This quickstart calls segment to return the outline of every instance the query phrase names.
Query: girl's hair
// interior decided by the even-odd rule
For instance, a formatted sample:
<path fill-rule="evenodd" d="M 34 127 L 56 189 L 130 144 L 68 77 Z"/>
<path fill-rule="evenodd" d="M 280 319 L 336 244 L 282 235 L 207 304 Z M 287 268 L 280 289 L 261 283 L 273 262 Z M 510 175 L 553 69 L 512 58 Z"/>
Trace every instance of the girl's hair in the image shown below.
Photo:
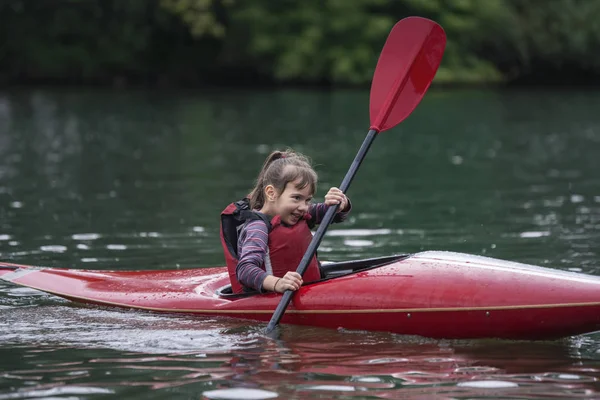
<path fill-rule="evenodd" d="M 315 194 L 317 182 L 317 175 L 312 167 L 309 159 L 306 156 L 289 149 L 285 151 L 273 151 L 266 159 L 256 181 L 256 184 L 249 196 L 251 209 L 260 209 L 264 206 L 265 200 L 265 195 L 264 190 L 266 186 L 272 185 L 280 195 L 289 182 L 299 181 L 296 189 L 302 189 L 310 185 L 311 193 Z"/>

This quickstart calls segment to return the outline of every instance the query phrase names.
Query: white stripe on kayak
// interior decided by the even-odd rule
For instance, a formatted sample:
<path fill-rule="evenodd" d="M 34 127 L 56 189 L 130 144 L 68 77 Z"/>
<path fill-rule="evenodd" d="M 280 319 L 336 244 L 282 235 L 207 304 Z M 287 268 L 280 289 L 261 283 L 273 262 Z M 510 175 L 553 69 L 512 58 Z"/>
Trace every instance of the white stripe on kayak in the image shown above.
<path fill-rule="evenodd" d="M 43 269 L 32 269 L 29 268 L 25 269 L 18 269 L 13 272 L 8 273 L 1 276 L 0 275 L 0 279 L 11 282 L 16 279 L 20 278 L 31 273 L 39 271 Z"/>
<path fill-rule="evenodd" d="M 481 307 L 428 308 L 398 309 L 357 309 L 337 310 L 333 309 L 329 310 L 302 310 L 288 309 L 285 313 L 294 314 L 382 314 L 405 313 L 411 314 L 418 313 L 441 312 L 499 311 L 506 310 L 540 309 L 551 308 L 580 307 L 587 307 L 600 306 L 600 301 L 593 303 L 584 303 L 527 305 L 505 306 Z M 178 313 L 211 314 L 273 314 L 274 310 L 212 310 L 208 309 L 204 310 L 192 309 L 174 309 L 138 306 L 87 299 L 92 302 L 99 303 L 133 309 L 139 309 L 151 311 L 158 311 Z M 77 299 L 84 299 L 79 297 Z"/>

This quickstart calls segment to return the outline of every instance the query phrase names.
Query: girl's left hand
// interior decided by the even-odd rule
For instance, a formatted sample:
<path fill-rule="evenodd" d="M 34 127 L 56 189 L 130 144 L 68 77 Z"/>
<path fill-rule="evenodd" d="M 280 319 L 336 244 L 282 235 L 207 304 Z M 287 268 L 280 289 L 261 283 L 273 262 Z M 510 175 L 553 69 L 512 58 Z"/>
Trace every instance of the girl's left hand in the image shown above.
<path fill-rule="evenodd" d="M 331 187 L 325 197 L 325 204 L 330 206 L 339 204 L 340 205 L 337 212 L 341 212 L 344 211 L 348 204 L 347 198 L 343 192 L 339 189 L 335 187 Z"/>

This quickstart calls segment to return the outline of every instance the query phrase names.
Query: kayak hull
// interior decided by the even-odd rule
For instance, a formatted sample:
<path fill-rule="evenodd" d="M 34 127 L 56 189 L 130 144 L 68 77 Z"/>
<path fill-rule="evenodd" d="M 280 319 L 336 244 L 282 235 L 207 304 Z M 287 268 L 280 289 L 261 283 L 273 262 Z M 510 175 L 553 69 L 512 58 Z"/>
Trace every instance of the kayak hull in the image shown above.
<path fill-rule="evenodd" d="M 600 330 L 600 277 L 457 253 L 431 251 L 394 259 L 386 258 L 383 265 L 355 263 L 351 270 L 330 269 L 333 277 L 305 285 L 295 294 L 281 323 L 323 327 L 392 332 L 402 334 L 448 339 L 489 338 L 547 340 Z M 281 298 L 280 294 L 271 293 L 241 296 L 220 295 L 220 290 L 229 283 L 225 267 L 181 270 L 147 271 L 97 271 L 31 267 L 0 262 L 0 279 L 47 292 L 78 302 L 162 312 L 213 316 L 217 315 L 261 321 L 268 321 Z"/>

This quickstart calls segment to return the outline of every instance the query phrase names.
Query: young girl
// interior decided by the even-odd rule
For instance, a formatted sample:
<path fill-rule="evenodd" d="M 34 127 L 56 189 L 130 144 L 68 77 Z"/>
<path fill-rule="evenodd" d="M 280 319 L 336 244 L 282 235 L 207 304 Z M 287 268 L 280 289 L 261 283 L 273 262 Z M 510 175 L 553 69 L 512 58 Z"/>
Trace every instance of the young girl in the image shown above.
<path fill-rule="evenodd" d="M 234 293 L 253 291 L 263 292 L 270 291 L 282 293 L 288 290 L 296 290 L 303 284 L 303 278 L 295 271 L 312 239 L 311 228 L 320 223 L 326 212 L 328 207 L 339 204 L 338 212 L 332 222 L 341 222 L 346 218 L 350 208 L 350 202 L 338 188 L 332 187 L 325 196 L 325 203 L 311 204 L 317 183 L 317 176 L 306 157 L 289 150 L 284 152 L 277 150 L 268 156 L 257 179 L 255 187 L 247 198 L 231 204 L 221 213 L 221 237 L 232 287 Z M 314 255 L 304 275 L 304 280 L 311 281 L 320 279 L 319 263 Z"/>

